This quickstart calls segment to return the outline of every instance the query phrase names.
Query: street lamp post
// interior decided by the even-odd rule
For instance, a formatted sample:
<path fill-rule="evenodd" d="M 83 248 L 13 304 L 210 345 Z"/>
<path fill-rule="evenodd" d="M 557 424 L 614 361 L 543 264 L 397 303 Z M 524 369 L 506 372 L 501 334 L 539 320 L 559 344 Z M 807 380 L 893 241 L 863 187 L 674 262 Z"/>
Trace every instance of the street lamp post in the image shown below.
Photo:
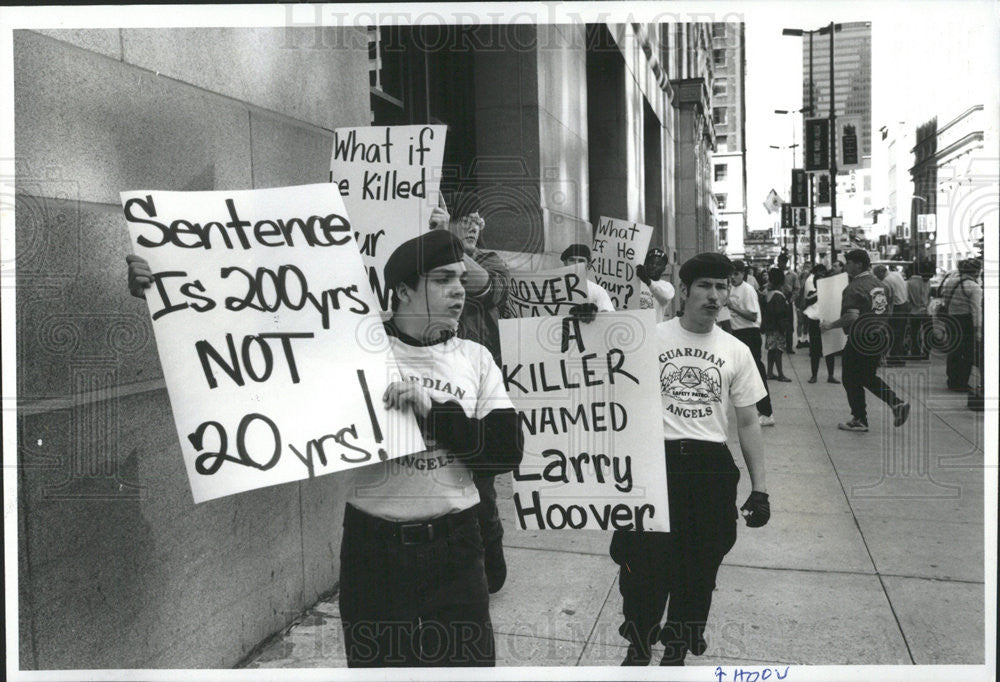
<path fill-rule="evenodd" d="M 836 175 L 837 171 L 836 152 L 834 77 L 834 32 L 841 30 L 841 25 L 833 22 L 817 30 L 807 30 L 791 28 L 782 29 L 782 35 L 798 37 L 809 35 L 809 90 L 810 100 L 809 109 L 811 114 L 815 115 L 815 107 L 813 91 L 813 43 L 812 36 L 817 33 L 821 35 L 830 34 L 830 108 L 828 117 L 830 122 L 830 146 L 831 242 L 830 261 L 832 266 L 836 258 L 836 250 L 833 229 L 834 219 L 837 215 L 836 202 Z M 812 188 L 813 180 L 810 174 L 810 239 L 811 261 L 814 265 L 816 255 L 815 226 L 812 208 Z"/>
<path fill-rule="evenodd" d="M 815 265 L 815 229 L 813 215 L 812 177 L 810 173 L 808 180 L 808 194 L 807 203 L 809 210 L 810 248 L 810 263 Z M 774 113 L 782 115 L 811 114 L 813 110 L 811 90 L 810 86 L 810 105 L 797 110 L 774 109 Z M 797 267 L 797 253 L 798 231 L 797 226 L 792 225 L 793 241 L 792 268 Z M 795 154 L 794 147 L 799 146 L 795 142 L 795 122 L 792 118 L 792 168 L 795 169 Z M 803 161 L 805 161 L 805 152 L 803 152 Z M 772 145 L 771 148 L 779 148 Z"/>
<path fill-rule="evenodd" d="M 921 240 L 919 236 L 917 228 L 918 224 L 917 215 L 913 202 L 915 200 L 919 200 L 923 202 L 926 208 L 928 202 L 925 197 L 918 195 L 911 196 L 911 237 L 913 249 L 913 254 L 914 264 L 916 268 L 922 269 L 921 258 Z"/>

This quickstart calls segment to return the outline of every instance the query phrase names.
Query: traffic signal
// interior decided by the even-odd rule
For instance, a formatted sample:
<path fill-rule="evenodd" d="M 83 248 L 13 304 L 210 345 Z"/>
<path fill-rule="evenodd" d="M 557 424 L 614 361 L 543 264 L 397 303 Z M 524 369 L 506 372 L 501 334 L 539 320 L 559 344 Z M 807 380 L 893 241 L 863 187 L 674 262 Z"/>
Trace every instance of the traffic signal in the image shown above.
<path fill-rule="evenodd" d="M 793 169 L 791 180 L 791 205 L 799 207 L 808 206 L 808 183 L 806 170 L 800 169 Z"/>
<path fill-rule="evenodd" d="M 829 174 L 819 175 L 817 186 L 817 205 L 828 205 L 830 202 L 830 178 Z"/>
<path fill-rule="evenodd" d="M 793 219 L 792 206 L 789 204 L 782 204 L 781 209 L 781 229 L 791 229 L 793 226 Z"/>

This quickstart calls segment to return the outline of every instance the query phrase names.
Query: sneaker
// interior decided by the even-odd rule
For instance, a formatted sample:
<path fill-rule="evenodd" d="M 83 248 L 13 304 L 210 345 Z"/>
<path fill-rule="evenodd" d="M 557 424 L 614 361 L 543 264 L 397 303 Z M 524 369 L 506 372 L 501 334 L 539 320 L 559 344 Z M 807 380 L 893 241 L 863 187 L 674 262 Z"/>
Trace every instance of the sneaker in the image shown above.
<path fill-rule="evenodd" d="M 907 402 L 903 402 L 893 407 L 894 422 L 894 426 L 898 427 L 905 423 L 909 415 L 910 409 L 910 404 Z"/>
<path fill-rule="evenodd" d="M 869 429 L 868 425 L 862 422 L 856 418 L 852 418 L 851 420 L 845 423 L 838 423 L 838 429 L 847 431 L 862 432 L 867 432 Z"/>
<path fill-rule="evenodd" d="M 772 426 L 776 425 L 773 416 L 759 415 L 758 420 L 761 427 Z"/>
<path fill-rule="evenodd" d="M 499 591 L 504 584 L 507 576 L 507 569 L 503 552 L 502 541 L 498 540 L 486 547 L 484 553 L 485 570 L 489 593 L 493 594 Z"/>

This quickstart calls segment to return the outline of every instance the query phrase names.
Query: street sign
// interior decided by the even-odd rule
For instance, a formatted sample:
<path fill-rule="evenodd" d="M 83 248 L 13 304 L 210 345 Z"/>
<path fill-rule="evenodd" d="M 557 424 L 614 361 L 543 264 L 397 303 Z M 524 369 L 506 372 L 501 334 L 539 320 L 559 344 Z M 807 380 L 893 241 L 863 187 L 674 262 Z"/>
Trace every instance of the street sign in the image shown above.
<path fill-rule="evenodd" d="M 805 170 L 810 172 L 825 171 L 830 168 L 829 146 L 830 138 L 829 118 L 811 118 L 805 120 L 805 136 L 806 140 L 805 153 Z"/>
<path fill-rule="evenodd" d="M 802 169 L 792 169 L 791 182 L 791 205 L 798 207 L 808 207 L 808 177 L 806 171 Z"/>

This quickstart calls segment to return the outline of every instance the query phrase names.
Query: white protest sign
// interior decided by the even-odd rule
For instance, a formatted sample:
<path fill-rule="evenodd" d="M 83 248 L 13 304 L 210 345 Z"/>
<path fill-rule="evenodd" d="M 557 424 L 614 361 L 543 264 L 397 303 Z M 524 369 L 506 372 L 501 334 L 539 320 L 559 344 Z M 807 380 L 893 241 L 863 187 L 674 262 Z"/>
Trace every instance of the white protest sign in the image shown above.
<path fill-rule="evenodd" d="M 383 268 L 390 254 L 402 243 L 426 231 L 431 210 L 439 204 L 439 170 L 442 166 L 446 133 L 445 125 L 414 125 L 341 128 L 335 129 L 331 164 L 331 181 L 337 188 L 349 215 L 380 310 L 387 311 L 390 305 L 390 295 L 383 282 Z"/>
<path fill-rule="evenodd" d="M 835 275 L 826 277 L 816 280 L 817 294 L 817 308 L 820 322 L 833 322 L 840 318 L 841 310 L 842 294 L 848 283 L 848 276 L 845 272 Z M 837 328 L 822 333 L 821 340 L 824 355 L 829 355 L 843 350 L 846 345 L 846 335 L 843 329 Z"/>
<path fill-rule="evenodd" d="M 644 262 L 653 231 L 651 226 L 602 216 L 598 224 L 594 240 L 589 271 L 594 281 L 604 287 L 611 298 L 616 310 L 639 309 L 640 305 L 639 297 L 640 283 L 634 267 Z"/>
<path fill-rule="evenodd" d="M 351 228 L 335 186 L 325 184 L 243 191 L 132 191 L 120 193 L 134 252 L 148 261 L 155 283 L 145 291 L 161 363 L 195 503 L 262 487 L 322 475 L 423 450 L 424 444 L 412 415 L 395 411 L 387 415 L 381 400 L 389 374 L 396 369 Z"/>
<path fill-rule="evenodd" d="M 507 302 L 508 308 L 515 316 L 521 318 L 569 314 L 570 307 L 587 301 L 587 285 L 586 276 L 582 263 L 543 271 L 511 271 Z"/>
<path fill-rule="evenodd" d="M 599 313 L 593 323 L 578 323 L 567 317 L 542 317 L 500 321 L 502 372 L 507 393 L 518 411 L 525 440 L 523 462 L 514 473 L 513 495 L 516 519 L 521 529 L 669 530 L 666 475 L 660 409 L 659 365 L 656 353 L 654 311 L 633 312 Z"/>

